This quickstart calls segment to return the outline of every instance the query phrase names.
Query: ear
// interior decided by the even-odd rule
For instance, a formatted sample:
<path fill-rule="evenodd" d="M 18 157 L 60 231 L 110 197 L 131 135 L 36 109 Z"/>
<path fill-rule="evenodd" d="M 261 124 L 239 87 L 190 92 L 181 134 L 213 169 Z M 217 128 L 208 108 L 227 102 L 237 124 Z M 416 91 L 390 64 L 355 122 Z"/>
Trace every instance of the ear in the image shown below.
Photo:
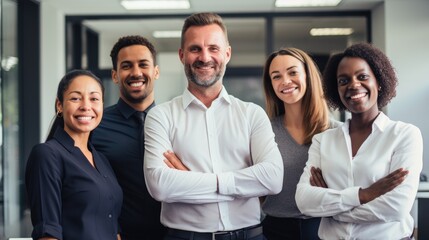
<path fill-rule="evenodd" d="M 119 80 L 118 79 L 118 75 L 116 70 L 114 69 L 112 69 L 111 72 L 111 77 L 114 83 L 117 84 L 118 84 Z"/>
<path fill-rule="evenodd" d="M 231 46 L 228 46 L 226 50 L 225 56 L 226 60 L 226 62 L 225 60 L 226 64 L 230 61 L 231 57 L 231 54 L 232 50 Z"/>
<path fill-rule="evenodd" d="M 55 102 L 56 108 L 56 112 L 63 112 L 63 108 L 62 104 L 57 97 Z"/>
<path fill-rule="evenodd" d="M 154 69 L 155 73 L 154 71 L 154 76 L 155 80 L 159 78 L 160 73 L 159 66 L 157 65 L 155 65 Z"/>
<path fill-rule="evenodd" d="M 184 52 L 182 48 L 180 48 L 179 51 L 179 58 L 183 65 L 184 61 L 183 59 L 184 57 Z"/>

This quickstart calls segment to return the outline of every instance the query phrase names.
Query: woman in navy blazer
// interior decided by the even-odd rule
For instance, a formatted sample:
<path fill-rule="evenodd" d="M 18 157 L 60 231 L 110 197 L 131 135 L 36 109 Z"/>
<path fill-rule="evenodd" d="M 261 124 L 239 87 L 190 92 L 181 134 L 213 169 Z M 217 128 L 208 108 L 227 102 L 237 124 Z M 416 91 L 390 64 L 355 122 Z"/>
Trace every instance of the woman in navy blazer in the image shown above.
<path fill-rule="evenodd" d="M 104 89 L 100 79 L 87 70 L 73 70 L 65 75 L 59 83 L 55 105 L 56 117 L 46 141 L 33 147 L 27 162 L 25 181 L 31 209 L 31 218 L 33 226 L 32 239 L 58 239 L 71 240 L 80 239 L 91 240 L 120 239 L 117 219 L 120 213 L 122 202 L 122 191 L 106 158 L 102 154 L 97 152 L 89 141 L 90 133 L 100 123 L 103 113 L 103 99 Z"/>

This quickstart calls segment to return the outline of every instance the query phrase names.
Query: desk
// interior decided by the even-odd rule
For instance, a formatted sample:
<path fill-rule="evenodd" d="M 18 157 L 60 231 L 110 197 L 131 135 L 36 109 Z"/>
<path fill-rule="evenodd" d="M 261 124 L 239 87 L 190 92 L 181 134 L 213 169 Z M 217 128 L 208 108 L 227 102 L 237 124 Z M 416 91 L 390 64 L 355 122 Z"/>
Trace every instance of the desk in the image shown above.
<path fill-rule="evenodd" d="M 418 239 L 429 239 L 429 182 L 420 182 L 419 187 L 417 195 L 417 201 L 418 205 L 417 209 L 417 230 L 418 234 L 417 235 Z"/>

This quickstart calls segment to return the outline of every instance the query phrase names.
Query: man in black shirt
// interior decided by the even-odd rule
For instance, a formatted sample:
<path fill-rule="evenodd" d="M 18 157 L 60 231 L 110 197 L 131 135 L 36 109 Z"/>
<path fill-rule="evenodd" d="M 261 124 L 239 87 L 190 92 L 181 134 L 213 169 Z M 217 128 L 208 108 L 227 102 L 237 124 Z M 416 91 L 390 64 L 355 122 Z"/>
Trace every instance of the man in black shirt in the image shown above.
<path fill-rule="evenodd" d="M 149 194 L 146 188 L 143 173 L 144 135 L 143 134 L 144 118 L 149 110 L 154 106 L 154 82 L 159 76 L 159 69 L 156 63 L 156 51 L 154 47 L 146 38 L 139 36 L 126 36 L 119 39 L 112 49 L 110 54 L 113 66 L 112 73 L 112 80 L 119 87 L 120 97 L 117 103 L 105 109 L 102 121 L 92 134 L 91 140 L 96 149 L 104 154 L 109 160 L 124 194 L 122 210 L 119 220 L 122 240 L 157 240 L 163 238 L 165 230 L 160 221 L 160 203 L 154 200 Z"/>

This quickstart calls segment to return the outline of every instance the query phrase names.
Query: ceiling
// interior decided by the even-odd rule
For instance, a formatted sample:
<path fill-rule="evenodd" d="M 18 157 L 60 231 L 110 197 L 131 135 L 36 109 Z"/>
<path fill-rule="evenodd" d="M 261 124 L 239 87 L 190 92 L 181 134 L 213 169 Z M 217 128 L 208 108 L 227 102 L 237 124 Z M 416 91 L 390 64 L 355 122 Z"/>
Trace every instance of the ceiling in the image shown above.
<path fill-rule="evenodd" d="M 274 8 L 274 0 L 190 0 L 191 9 L 185 10 L 156 10 L 144 11 L 138 10 L 128 11 L 122 7 L 119 0 L 40 0 L 44 4 L 49 4 L 58 9 L 66 15 L 71 16 L 96 16 L 100 18 L 84 20 L 83 24 L 99 34 L 100 40 L 100 59 L 109 59 L 108 54 L 112 46 L 120 36 L 138 34 L 143 35 L 153 42 L 158 51 L 177 52 L 181 39 L 156 39 L 152 37 L 153 30 L 180 30 L 185 16 L 195 12 L 204 12 L 208 11 L 231 15 L 235 14 L 250 13 L 247 18 L 223 18 L 227 26 L 234 57 L 240 52 L 251 52 L 265 56 L 266 41 L 265 36 L 266 27 L 264 18 L 251 17 L 252 13 L 258 14 L 285 13 L 286 18 L 288 13 L 308 13 L 305 16 L 275 20 L 273 30 L 278 33 L 274 42 L 274 49 L 286 46 L 294 46 L 315 53 L 319 51 L 329 51 L 335 43 L 341 50 L 346 40 L 342 38 L 331 38 L 327 37 L 309 40 L 308 34 L 311 27 L 353 27 L 355 31 L 354 35 L 360 38 L 366 39 L 366 24 L 354 17 L 333 17 L 325 16 L 324 19 L 311 16 L 311 13 L 322 12 L 334 12 L 366 10 L 371 10 L 385 0 L 343 0 L 337 7 L 305 8 Z M 163 16 L 167 18 L 148 18 L 148 16 Z M 115 15 L 120 15 L 121 19 L 112 19 Z M 134 19 L 122 19 L 131 15 Z M 106 62 L 106 67 L 111 63 Z M 143 17 L 141 19 L 135 16 Z"/>
<path fill-rule="evenodd" d="M 337 6 L 333 7 L 311 8 L 297 8 L 293 9 L 275 8 L 274 4 L 275 0 L 189 0 L 191 8 L 187 10 L 170 10 L 132 11 L 128 11 L 123 8 L 120 3 L 120 0 L 40 0 L 61 9 L 66 14 L 74 15 L 103 14 L 186 14 L 196 12 L 210 11 L 222 13 L 253 12 L 285 12 L 308 11 L 338 11 L 361 10 L 366 10 L 371 9 L 378 4 L 384 2 L 384 0 L 344 0 Z"/>

